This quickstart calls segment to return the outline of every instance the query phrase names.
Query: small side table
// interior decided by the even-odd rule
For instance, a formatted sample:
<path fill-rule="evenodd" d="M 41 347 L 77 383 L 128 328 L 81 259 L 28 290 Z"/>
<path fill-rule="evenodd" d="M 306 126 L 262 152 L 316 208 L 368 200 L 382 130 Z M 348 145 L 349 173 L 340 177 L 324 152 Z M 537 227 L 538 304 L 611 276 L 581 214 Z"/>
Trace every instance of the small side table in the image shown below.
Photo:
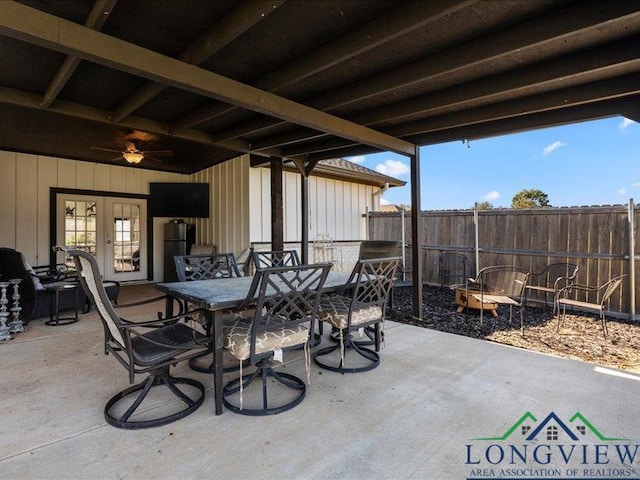
<path fill-rule="evenodd" d="M 46 325 L 53 326 L 68 325 L 78 321 L 78 289 L 79 285 L 75 283 L 63 282 L 55 282 L 53 283 L 45 284 L 44 287 L 50 294 L 50 320 L 45 322 Z M 64 317 L 60 317 L 59 306 L 59 296 L 61 292 L 69 291 L 73 289 L 74 299 L 74 306 L 73 308 L 74 316 Z"/>

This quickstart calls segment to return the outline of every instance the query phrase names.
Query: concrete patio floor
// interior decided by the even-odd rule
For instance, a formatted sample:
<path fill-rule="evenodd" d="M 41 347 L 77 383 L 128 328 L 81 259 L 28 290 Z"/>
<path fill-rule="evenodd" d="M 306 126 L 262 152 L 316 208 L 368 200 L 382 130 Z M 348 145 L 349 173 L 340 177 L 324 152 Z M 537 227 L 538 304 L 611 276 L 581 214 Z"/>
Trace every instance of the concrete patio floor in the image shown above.
<path fill-rule="evenodd" d="M 322 370 L 312 364 L 311 382 L 305 400 L 293 410 L 272 417 L 247 417 L 227 411 L 219 417 L 213 414 L 212 380 L 209 375 L 192 372 L 183 364 L 175 370 L 199 380 L 208 388 L 204 405 L 192 415 L 167 426 L 137 431 L 122 431 L 105 424 L 103 406 L 110 397 L 128 385 L 126 371 L 112 358 L 102 353 L 103 332 L 96 312 L 91 312 L 74 325 L 46 327 L 43 319 L 32 321 L 28 331 L 0 345 L 0 479 L 175 479 L 179 478 L 238 479 L 432 479 L 488 478 L 509 467 L 530 468 L 534 458 L 528 457 L 526 462 L 497 462 L 497 452 L 509 442 L 525 442 L 519 430 L 504 440 L 493 439 L 494 448 L 485 458 L 487 442 L 473 439 L 502 436 L 529 411 L 539 422 L 553 412 L 568 426 L 570 418 L 578 411 L 604 436 L 631 439 L 625 443 L 635 445 L 640 434 L 640 420 L 635 409 L 640 393 L 640 377 L 617 371 L 604 372 L 593 365 L 388 321 L 381 365 L 368 373 L 342 375 Z M 619 462 L 611 446 L 607 468 L 639 468 L 640 452 L 629 465 Z M 589 433 L 578 441 L 590 446 L 604 442 Z M 289 370 L 304 377 L 303 361 L 287 365 Z M 537 438 L 535 444 L 559 443 L 569 438 L 562 428 L 558 442 Z M 488 466 L 497 471 L 477 471 Z M 552 463 L 536 467 L 551 469 Z"/>

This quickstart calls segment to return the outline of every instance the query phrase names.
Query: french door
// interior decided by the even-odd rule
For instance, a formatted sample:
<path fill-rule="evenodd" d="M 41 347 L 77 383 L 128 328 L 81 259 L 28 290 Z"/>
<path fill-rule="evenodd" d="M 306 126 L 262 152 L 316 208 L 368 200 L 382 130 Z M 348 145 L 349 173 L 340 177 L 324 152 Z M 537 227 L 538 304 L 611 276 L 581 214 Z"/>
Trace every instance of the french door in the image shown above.
<path fill-rule="evenodd" d="M 58 243 L 90 252 L 95 255 L 104 280 L 129 281 L 147 279 L 147 204 L 146 199 L 118 197 L 109 197 L 58 193 L 56 198 L 57 212 L 57 233 Z"/>

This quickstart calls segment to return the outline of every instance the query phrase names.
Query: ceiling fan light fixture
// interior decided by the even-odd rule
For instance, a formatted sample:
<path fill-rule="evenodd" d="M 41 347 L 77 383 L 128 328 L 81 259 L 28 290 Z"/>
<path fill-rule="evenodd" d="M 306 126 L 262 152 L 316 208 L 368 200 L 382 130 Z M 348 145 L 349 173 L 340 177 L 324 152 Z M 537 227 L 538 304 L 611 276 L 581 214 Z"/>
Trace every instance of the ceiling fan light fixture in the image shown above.
<path fill-rule="evenodd" d="M 123 155 L 124 159 L 129 163 L 134 164 L 140 163 L 144 156 L 142 153 L 134 152 L 124 152 Z"/>

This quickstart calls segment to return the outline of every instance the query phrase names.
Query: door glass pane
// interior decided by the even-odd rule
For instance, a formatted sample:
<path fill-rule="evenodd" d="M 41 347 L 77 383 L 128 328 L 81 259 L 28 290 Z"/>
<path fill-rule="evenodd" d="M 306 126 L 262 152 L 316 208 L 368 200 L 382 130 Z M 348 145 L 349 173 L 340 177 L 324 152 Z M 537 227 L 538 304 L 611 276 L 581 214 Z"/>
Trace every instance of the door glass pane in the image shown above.
<path fill-rule="evenodd" d="M 131 272 L 140 270 L 140 264 L 139 260 L 140 256 L 140 208 L 137 204 L 119 203 L 114 203 L 113 207 L 114 255 L 114 273 L 120 273 Z"/>
<path fill-rule="evenodd" d="M 94 202 L 89 202 L 70 200 L 65 200 L 65 229 L 64 238 L 66 247 L 71 247 L 90 252 L 95 255 L 96 251 L 96 221 L 95 223 L 96 205 Z"/>

